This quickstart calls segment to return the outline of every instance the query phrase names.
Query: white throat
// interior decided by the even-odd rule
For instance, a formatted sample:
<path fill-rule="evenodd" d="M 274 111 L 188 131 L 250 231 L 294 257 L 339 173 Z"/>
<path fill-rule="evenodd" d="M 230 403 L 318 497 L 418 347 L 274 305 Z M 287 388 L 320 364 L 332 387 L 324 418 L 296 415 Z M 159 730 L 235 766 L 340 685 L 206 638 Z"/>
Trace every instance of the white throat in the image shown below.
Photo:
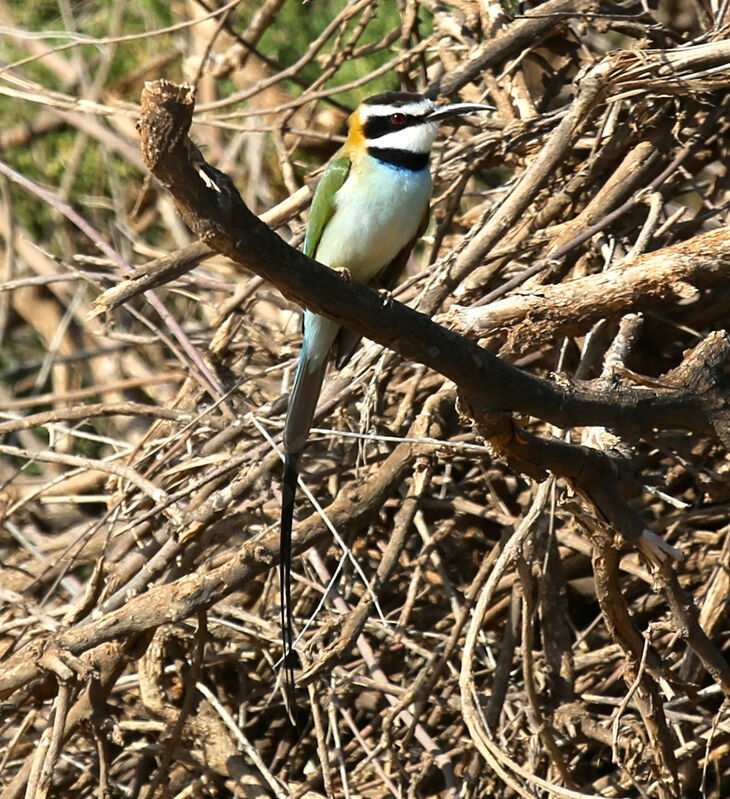
<path fill-rule="evenodd" d="M 401 130 L 396 130 L 368 141 L 368 147 L 380 149 L 394 149 L 425 154 L 429 153 L 438 131 L 438 126 L 434 123 L 426 122 L 406 127 Z"/>

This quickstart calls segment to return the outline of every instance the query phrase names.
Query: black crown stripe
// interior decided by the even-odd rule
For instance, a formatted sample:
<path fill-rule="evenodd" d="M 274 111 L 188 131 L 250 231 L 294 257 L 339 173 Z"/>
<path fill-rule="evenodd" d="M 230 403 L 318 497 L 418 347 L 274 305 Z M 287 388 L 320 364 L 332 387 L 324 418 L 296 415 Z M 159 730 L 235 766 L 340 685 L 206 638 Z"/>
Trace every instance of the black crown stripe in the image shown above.
<path fill-rule="evenodd" d="M 414 171 L 421 171 L 427 168 L 429 159 L 429 152 L 416 152 L 394 148 L 386 148 L 368 147 L 368 154 L 380 161 L 405 170 Z"/>
<path fill-rule="evenodd" d="M 424 100 L 424 95 L 410 92 L 395 91 L 391 91 L 369 97 L 362 102 L 366 105 L 392 105 L 397 106 L 417 102 Z"/>

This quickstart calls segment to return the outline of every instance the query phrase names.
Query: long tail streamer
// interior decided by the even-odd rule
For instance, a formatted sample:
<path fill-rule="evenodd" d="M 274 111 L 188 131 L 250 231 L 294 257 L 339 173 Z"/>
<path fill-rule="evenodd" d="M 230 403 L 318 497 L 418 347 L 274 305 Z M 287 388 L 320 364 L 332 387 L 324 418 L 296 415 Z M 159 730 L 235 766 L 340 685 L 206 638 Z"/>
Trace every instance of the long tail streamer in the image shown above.
<path fill-rule="evenodd" d="M 298 453 L 286 453 L 282 489 L 282 497 L 280 531 L 280 595 L 284 674 L 285 688 L 289 713 L 293 717 L 295 712 L 294 653 L 293 646 L 294 642 L 291 600 L 291 581 L 292 535 L 294 506 L 298 476 Z"/>
<path fill-rule="evenodd" d="M 326 358 L 313 366 L 309 354 L 309 349 L 305 338 L 289 401 L 283 439 L 285 455 L 285 460 L 282 487 L 282 504 L 280 530 L 280 571 L 281 615 L 286 693 L 290 716 L 294 719 L 296 715 L 294 696 L 294 664 L 295 660 L 291 596 L 291 570 L 293 515 L 298 477 L 299 456 L 305 445 L 317 404 L 326 369 Z M 337 329 L 328 331 L 333 339 Z"/>

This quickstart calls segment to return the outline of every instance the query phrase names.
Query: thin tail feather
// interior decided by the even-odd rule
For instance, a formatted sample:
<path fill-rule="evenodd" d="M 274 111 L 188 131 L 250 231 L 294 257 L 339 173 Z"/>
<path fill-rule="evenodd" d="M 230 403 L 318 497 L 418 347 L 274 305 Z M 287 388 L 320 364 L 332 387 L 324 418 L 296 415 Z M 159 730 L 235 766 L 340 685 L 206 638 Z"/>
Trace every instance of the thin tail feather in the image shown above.
<path fill-rule="evenodd" d="M 294 717 L 295 702 L 294 693 L 295 688 L 293 666 L 293 631 L 291 597 L 291 547 L 294 505 L 298 475 L 298 453 L 286 453 L 282 489 L 282 498 L 280 532 L 280 591 L 281 621 L 285 688 L 289 713 Z"/>
<path fill-rule="evenodd" d="M 291 596 L 291 568 L 293 517 L 298 477 L 299 456 L 305 444 L 312 422 L 326 368 L 326 361 L 310 370 L 305 348 L 302 353 L 289 402 L 284 433 L 285 460 L 282 485 L 282 499 L 280 529 L 280 599 L 285 689 L 289 713 L 293 721 L 296 717 L 294 667 L 294 643 Z"/>
<path fill-rule="evenodd" d="M 304 447 L 309 433 L 319 397 L 326 369 L 326 361 L 310 369 L 310 364 L 304 349 L 295 377 L 294 383 L 290 397 L 284 431 L 284 448 L 286 453 L 300 453 Z"/>

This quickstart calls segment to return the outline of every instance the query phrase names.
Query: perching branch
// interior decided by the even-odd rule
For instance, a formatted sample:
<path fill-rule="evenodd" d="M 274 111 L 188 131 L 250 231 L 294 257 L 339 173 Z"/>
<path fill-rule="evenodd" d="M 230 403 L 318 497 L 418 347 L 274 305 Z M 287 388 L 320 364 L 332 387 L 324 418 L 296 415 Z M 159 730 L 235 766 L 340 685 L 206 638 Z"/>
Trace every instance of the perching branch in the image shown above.
<path fill-rule="evenodd" d="M 563 428 L 602 425 L 633 435 L 647 435 L 657 428 L 681 428 L 712 434 L 724 441 L 730 441 L 724 410 L 722 367 L 730 351 L 730 340 L 726 335 L 717 339 L 711 359 L 707 359 L 701 391 L 687 391 L 685 387 L 597 390 L 585 384 L 563 386 L 529 375 L 502 361 L 473 342 L 431 321 L 428 317 L 391 300 L 386 302 L 370 288 L 344 281 L 336 272 L 321 266 L 285 243 L 247 208 L 227 175 L 208 165 L 188 137 L 194 105 L 194 92 L 190 86 L 157 81 L 146 84 L 141 103 L 142 111 L 138 125 L 145 163 L 172 195 L 183 218 L 206 245 L 270 281 L 289 298 L 310 309 L 357 330 L 405 358 L 425 364 L 452 380 L 463 394 L 478 397 L 481 405 L 494 412 L 507 411 L 536 416 Z"/>

